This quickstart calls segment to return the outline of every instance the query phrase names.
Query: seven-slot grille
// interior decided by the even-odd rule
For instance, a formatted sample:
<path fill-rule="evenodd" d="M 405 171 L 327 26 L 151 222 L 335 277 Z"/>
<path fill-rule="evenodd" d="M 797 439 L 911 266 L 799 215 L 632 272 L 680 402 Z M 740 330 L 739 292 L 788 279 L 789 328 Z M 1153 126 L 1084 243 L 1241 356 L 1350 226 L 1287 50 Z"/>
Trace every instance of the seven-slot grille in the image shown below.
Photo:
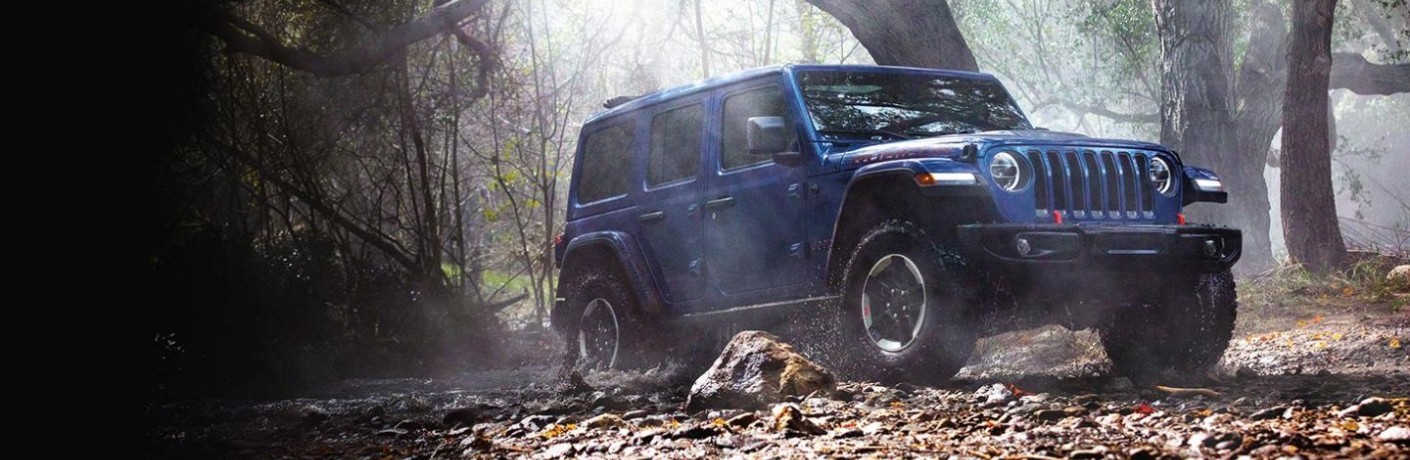
<path fill-rule="evenodd" d="M 1044 216 L 1053 211 L 1075 218 L 1146 219 L 1154 217 L 1153 196 L 1155 192 L 1148 171 L 1151 154 L 1147 152 L 1076 149 L 1038 148 L 1027 147 L 1019 150 L 1033 167 L 1036 215 Z"/>

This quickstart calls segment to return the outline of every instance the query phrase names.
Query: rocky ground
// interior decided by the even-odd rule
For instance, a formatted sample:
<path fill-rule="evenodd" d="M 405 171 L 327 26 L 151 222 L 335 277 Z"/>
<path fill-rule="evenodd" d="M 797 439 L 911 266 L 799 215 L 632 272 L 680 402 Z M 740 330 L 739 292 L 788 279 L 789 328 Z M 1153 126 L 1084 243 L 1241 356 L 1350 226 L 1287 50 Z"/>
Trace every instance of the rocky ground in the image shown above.
<path fill-rule="evenodd" d="M 1053 327 L 987 338 L 958 378 L 940 387 L 842 381 L 835 391 L 792 397 L 756 410 L 702 410 L 690 414 L 683 409 L 693 376 L 668 367 L 638 372 L 597 372 L 566 388 L 551 365 L 470 373 L 451 379 L 354 380 L 310 394 L 306 398 L 264 402 L 216 400 L 158 405 L 148 409 L 147 454 L 153 457 L 333 457 L 337 458 L 532 457 L 692 458 L 707 457 L 943 457 L 980 458 L 1361 457 L 1410 458 L 1410 358 L 1402 341 L 1410 340 L 1410 314 L 1402 309 L 1357 304 L 1312 308 L 1245 304 L 1234 341 L 1218 370 L 1207 375 L 1172 378 L 1172 382 L 1134 382 L 1106 374 L 1104 356 L 1091 333 Z"/>

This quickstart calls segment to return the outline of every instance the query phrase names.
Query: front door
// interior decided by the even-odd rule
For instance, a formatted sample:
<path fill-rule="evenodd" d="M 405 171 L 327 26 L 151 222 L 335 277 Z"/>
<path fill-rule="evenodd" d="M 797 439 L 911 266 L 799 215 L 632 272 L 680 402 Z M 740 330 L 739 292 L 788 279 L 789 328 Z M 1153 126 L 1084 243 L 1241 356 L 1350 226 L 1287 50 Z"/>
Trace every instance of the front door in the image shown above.
<path fill-rule="evenodd" d="M 810 274 L 807 264 L 807 248 L 804 239 L 804 201 L 806 197 L 805 168 L 800 165 L 776 164 L 770 155 L 754 155 L 748 151 L 747 124 L 750 117 L 785 116 L 789 127 L 794 126 L 783 91 L 777 84 L 740 88 L 727 93 L 722 98 L 721 121 L 718 153 L 709 163 L 711 173 L 705 205 L 705 229 L 708 246 L 707 258 L 710 274 L 724 298 L 716 308 L 726 308 L 787 298 Z"/>

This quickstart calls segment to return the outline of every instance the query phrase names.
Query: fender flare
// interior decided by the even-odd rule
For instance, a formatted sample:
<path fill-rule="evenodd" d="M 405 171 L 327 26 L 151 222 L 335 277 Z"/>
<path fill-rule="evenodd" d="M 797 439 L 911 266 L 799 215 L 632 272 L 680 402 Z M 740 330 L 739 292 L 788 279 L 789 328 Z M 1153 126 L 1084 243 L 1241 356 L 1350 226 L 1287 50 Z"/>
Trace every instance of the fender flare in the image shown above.
<path fill-rule="evenodd" d="M 841 214 L 848 209 L 849 202 L 854 196 L 853 189 L 859 185 L 879 181 L 903 182 L 914 185 L 926 197 L 990 197 L 988 182 L 975 164 L 947 158 L 920 158 L 918 159 L 902 159 L 870 164 L 859 169 L 855 172 L 845 188 L 831 235 L 831 243 L 825 263 L 827 281 L 836 281 L 838 275 L 832 271 L 841 268 L 836 257 L 848 257 L 837 250 L 837 246 L 844 224 L 848 216 Z M 917 176 L 932 173 L 969 173 L 974 175 L 976 183 L 969 185 L 935 185 L 921 186 L 916 180 Z"/>
<path fill-rule="evenodd" d="M 637 295 L 638 303 L 647 314 L 661 314 L 664 304 L 649 267 L 639 245 L 634 237 L 627 233 L 619 231 L 601 231 L 580 235 L 572 239 L 565 248 L 562 266 L 564 271 L 578 263 L 577 259 L 588 253 L 588 249 L 606 249 L 613 257 Z M 559 309 L 556 305 L 552 315 L 556 321 Z M 560 289 L 562 280 L 560 271 Z"/>

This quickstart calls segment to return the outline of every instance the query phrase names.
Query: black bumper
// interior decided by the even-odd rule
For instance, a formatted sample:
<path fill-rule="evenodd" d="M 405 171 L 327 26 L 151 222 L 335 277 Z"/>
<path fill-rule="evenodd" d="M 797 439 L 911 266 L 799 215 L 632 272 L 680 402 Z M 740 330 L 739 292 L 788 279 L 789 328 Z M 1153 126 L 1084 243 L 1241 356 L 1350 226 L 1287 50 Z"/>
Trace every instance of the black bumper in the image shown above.
<path fill-rule="evenodd" d="M 959 236 L 967 259 L 989 269 L 1059 268 L 1066 270 L 1099 269 L 1181 269 L 1203 271 L 1228 270 L 1241 256 L 1241 230 L 1223 227 L 1172 225 L 1145 225 L 979 224 L 959 226 Z"/>

